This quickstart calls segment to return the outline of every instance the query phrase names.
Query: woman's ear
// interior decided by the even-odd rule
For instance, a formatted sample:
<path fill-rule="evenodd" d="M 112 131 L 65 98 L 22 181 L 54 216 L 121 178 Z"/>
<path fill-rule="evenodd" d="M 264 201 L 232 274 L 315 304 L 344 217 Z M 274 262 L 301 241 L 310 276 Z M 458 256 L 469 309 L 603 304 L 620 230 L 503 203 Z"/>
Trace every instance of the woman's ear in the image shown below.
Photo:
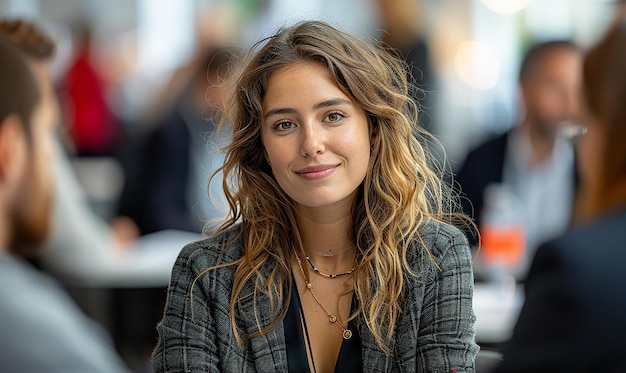
<path fill-rule="evenodd" d="M 0 123 L 0 181 L 4 182 L 19 173 L 24 162 L 24 158 L 26 154 L 26 141 L 24 129 L 21 119 L 16 114 L 11 114 L 3 119 Z"/>
<path fill-rule="evenodd" d="M 379 129 L 375 119 L 374 118 L 371 114 L 368 115 L 370 142 L 370 149 L 373 149 L 375 143 L 378 137 L 379 133 Z"/>
<path fill-rule="evenodd" d="M 263 155 L 265 160 L 271 168 L 271 162 L 270 162 L 268 154 L 264 146 L 263 149 Z"/>

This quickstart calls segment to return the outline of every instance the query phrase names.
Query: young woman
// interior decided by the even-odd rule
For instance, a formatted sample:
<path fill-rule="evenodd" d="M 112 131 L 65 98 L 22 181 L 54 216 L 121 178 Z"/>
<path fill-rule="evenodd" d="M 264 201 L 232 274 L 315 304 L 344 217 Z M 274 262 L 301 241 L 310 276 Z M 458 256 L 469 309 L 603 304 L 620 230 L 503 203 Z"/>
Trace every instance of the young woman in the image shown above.
<path fill-rule="evenodd" d="M 164 318 L 158 327 L 160 338 L 152 360 L 157 372 L 321 372 L 472 371 L 478 347 L 474 342 L 474 317 L 472 309 L 473 278 L 469 248 L 464 233 L 451 225 L 456 216 L 449 208 L 456 203 L 446 192 L 439 175 L 428 167 L 432 163 L 421 144 L 426 137 L 417 126 L 417 108 L 409 98 L 405 67 L 388 53 L 322 22 L 304 22 L 283 30 L 254 47 L 243 63 L 235 83 L 229 118 L 232 142 L 225 148 L 224 185 L 231 215 L 215 236 L 186 247 L 180 254 L 173 271 Z"/>

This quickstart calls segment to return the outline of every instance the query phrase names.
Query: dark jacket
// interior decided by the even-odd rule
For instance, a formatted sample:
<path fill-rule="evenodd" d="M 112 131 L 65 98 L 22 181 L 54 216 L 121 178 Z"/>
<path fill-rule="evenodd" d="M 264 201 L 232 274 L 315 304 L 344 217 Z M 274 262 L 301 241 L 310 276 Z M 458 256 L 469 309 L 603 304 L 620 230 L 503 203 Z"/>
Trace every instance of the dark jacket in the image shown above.
<path fill-rule="evenodd" d="M 464 212 L 474 219 L 477 225 L 480 225 L 480 213 L 484 204 L 484 190 L 489 184 L 502 182 L 509 135 L 512 131 L 507 132 L 487 141 L 468 153 L 464 163 L 457 174 L 455 180 L 461 189 L 462 197 L 461 202 Z M 477 244 L 476 239 L 470 236 L 470 244 Z"/>
<path fill-rule="evenodd" d="M 585 226 L 581 226 L 546 244 L 538 249 L 525 286 L 525 302 L 511 340 L 504 348 L 504 361 L 496 372 L 626 372 L 626 207 Z"/>

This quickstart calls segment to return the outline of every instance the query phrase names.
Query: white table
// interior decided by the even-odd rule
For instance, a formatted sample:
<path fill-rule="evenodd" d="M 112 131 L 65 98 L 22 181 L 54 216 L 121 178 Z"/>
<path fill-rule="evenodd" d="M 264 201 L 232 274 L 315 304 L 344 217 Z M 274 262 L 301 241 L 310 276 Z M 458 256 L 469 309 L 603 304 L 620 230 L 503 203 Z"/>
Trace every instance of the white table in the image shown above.
<path fill-rule="evenodd" d="M 493 283 L 475 283 L 473 304 L 476 317 L 475 329 L 476 331 L 476 339 L 478 343 L 500 343 L 504 342 L 510 338 L 520 310 L 523 303 L 523 290 L 521 286 L 517 285 L 513 282 L 499 284 Z"/>
<path fill-rule="evenodd" d="M 147 288 L 168 287 L 172 268 L 179 253 L 186 244 L 202 239 L 201 234 L 175 230 L 165 230 L 141 236 L 133 246 L 124 250 L 119 250 L 87 269 L 89 273 L 81 276 L 80 286 L 98 288 Z"/>

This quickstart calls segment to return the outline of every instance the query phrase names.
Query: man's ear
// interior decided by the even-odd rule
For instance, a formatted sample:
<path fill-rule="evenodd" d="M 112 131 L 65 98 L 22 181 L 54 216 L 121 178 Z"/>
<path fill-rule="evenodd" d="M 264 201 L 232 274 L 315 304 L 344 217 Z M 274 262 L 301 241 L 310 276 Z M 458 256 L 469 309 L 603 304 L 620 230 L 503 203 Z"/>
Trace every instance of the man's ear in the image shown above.
<path fill-rule="evenodd" d="M 25 137 L 24 128 L 21 119 L 16 114 L 11 114 L 3 119 L 0 124 L 0 180 L 3 182 L 15 176 L 19 172 L 21 163 L 25 154 Z"/>

